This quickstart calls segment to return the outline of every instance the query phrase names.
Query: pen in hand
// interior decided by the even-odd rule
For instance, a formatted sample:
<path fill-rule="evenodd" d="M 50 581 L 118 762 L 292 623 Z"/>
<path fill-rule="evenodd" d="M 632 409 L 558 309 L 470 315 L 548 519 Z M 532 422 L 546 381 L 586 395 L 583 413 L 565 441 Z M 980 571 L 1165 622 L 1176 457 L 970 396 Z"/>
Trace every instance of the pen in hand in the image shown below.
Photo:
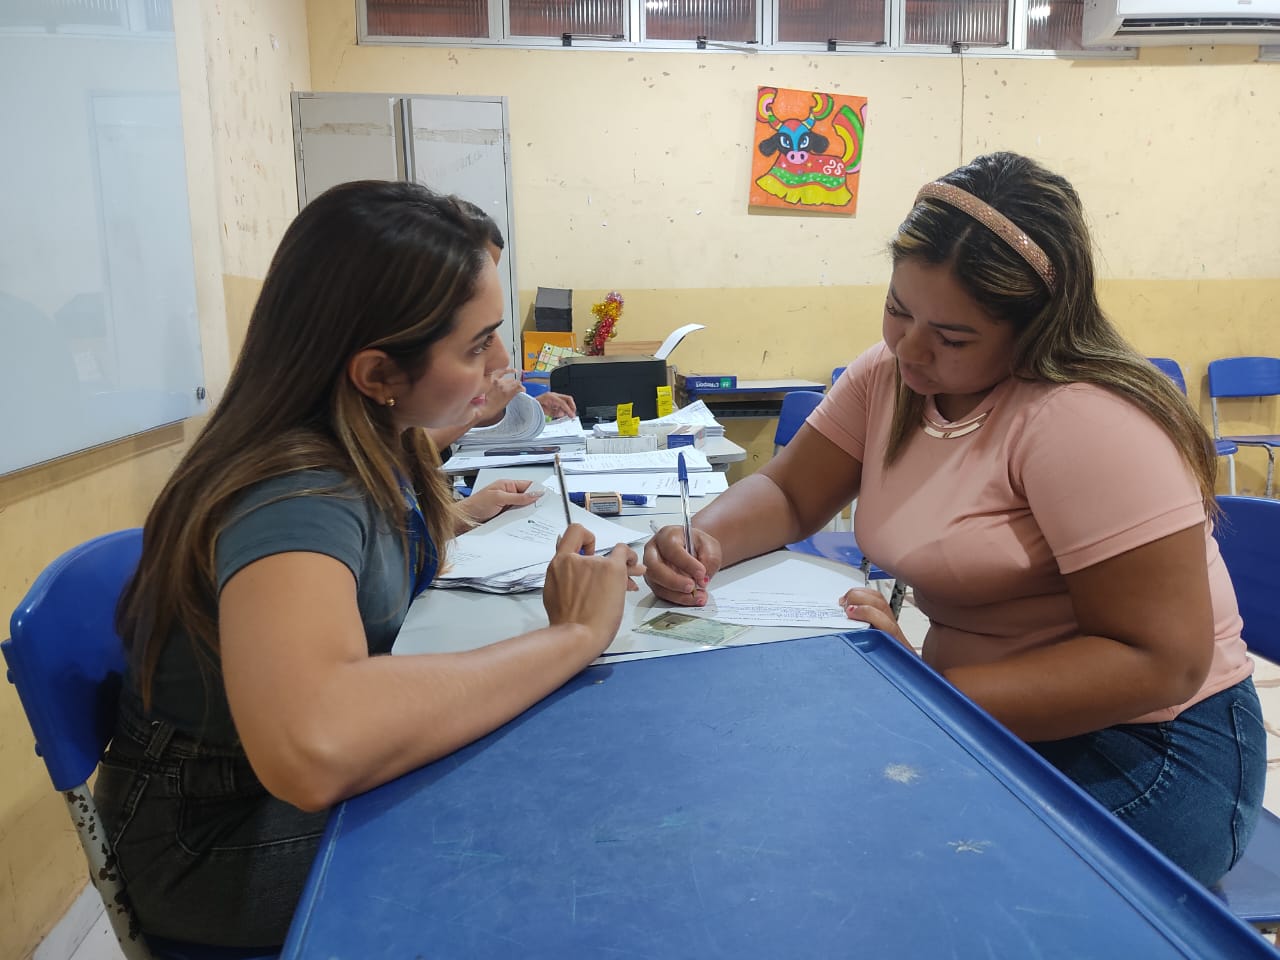
<path fill-rule="evenodd" d="M 572 519 L 569 507 L 569 499 L 567 487 L 559 455 L 557 453 L 554 458 L 554 467 L 555 473 L 560 490 L 566 523 L 566 527 L 572 524 Z"/>
<path fill-rule="evenodd" d="M 685 546 L 690 555 L 694 555 L 693 543 L 689 505 L 689 483 L 687 467 L 683 451 L 677 456 L 677 477 L 680 491 L 683 520 Z"/>

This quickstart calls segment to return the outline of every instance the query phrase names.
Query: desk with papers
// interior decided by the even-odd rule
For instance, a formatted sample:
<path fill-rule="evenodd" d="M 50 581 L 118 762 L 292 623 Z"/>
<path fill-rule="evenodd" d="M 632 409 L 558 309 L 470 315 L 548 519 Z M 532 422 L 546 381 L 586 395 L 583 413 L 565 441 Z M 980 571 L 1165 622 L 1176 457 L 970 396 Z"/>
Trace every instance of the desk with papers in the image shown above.
<path fill-rule="evenodd" d="M 1270 948 L 1190 878 L 1175 868 L 890 637 L 872 630 L 849 631 L 834 599 L 860 576 L 853 567 L 780 551 L 721 571 L 713 581 L 711 613 L 758 623 L 724 649 L 635 631 L 664 607 L 646 588 L 627 594 L 622 630 L 597 663 L 505 726 L 453 754 L 337 806 L 332 813 L 282 954 L 282 960 L 386 960 L 408 956 L 500 958 L 647 956 L 675 960 L 761 960 L 779 957 L 995 956 L 1188 958 L 1270 956 Z M 413 603 L 394 648 L 395 655 L 470 649 L 546 625 L 540 592 L 497 595 L 431 588 Z M 616 520 L 642 540 L 652 524 L 678 522 L 674 497 Z M 779 591 L 810 597 L 810 610 L 778 604 Z M 505 519 L 510 526 L 544 522 L 534 507 Z M 564 528 L 557 495 L 543 496 Z M 792 625 L 767 626 L 771 614 Z"/>

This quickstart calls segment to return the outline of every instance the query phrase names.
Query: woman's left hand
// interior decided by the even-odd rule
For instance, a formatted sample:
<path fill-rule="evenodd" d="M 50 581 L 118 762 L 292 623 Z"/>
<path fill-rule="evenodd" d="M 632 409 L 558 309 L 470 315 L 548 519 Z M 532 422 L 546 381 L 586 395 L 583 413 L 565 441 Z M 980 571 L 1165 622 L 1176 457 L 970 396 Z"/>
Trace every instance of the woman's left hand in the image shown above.
<path fill-rule="evenodd" d="M 529 480 L 500 479 L 475 492 L 460 504 L 461 510 L 476 523 L 482 523 L 496 516 L 509 508 L 519 507 L 534 503 L 546 490 L 540 486 L 533 486 L 533 482 Z"/>
<path fill-rule="evenodd" d="M 878 590 L 872 587 L 860 587 L 851 589 L 844 594 L 838 602 L 850 620 L 859 620 L 868 623 L 872 628 L 880 630 L 896 639 L 914 653 L 914 649 L 903 633 L 886 600 Z"/>

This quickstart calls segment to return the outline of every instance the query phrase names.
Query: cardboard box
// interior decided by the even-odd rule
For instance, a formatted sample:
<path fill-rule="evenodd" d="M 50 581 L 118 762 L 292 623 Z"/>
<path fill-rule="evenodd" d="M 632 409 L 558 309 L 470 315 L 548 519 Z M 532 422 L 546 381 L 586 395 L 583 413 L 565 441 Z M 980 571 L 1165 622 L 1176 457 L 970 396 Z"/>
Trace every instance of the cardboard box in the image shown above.
<path fill-rule="evenodd" d="M 572 291 L 568 289 L 537 287 L 533 309 L 535 330 L 553 332 L 568 332 L 572 330 Z"/>
<path fill-rule="evenodd" d="M 737 377 L 733 375 L 708 375 L 686 374 L 684 378 L 684 387 L 687 391 L 734 390 L 737 385 Z"/>
<path fill-rule="evenodd" d="M 522 339 L 522 368 L 527 371 L 536 369 L 536 364 L 543 347 L 548 345 L 573 349 L 575 345 L 573 331 L 524 331 Z"/>

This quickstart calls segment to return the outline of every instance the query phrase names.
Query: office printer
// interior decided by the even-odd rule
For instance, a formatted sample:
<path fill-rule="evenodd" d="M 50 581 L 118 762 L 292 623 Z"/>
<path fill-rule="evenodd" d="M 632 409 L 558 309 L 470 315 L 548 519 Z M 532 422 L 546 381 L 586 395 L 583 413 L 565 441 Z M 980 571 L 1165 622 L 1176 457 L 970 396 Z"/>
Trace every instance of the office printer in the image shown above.
<path fill-rule="evenodd" d="M 669 385 L 667 362 L 652 356 L 632 355 L 567 357 L 550 372 L 549 387 L 551 391 L 566 394 L 573 398 L 580 418 L 584 425 L 616 420 L 617 404 L 631 402 L 634 417 L 651 420 L 657 416 L 656 387 Z"/>

